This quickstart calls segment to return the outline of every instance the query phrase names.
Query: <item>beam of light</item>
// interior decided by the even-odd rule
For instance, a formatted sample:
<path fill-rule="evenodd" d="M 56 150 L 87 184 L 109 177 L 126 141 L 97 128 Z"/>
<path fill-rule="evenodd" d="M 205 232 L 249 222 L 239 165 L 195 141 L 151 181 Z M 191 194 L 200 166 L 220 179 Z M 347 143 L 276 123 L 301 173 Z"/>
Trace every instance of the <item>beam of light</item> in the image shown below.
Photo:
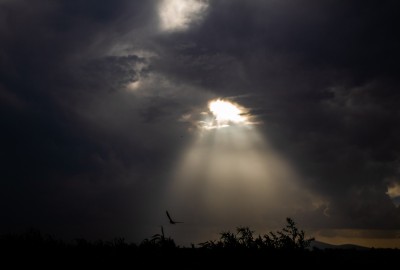
<path fill-rule="evenodd" d="M 273 222 L 284 220 L 288 216 L 294 217 L 295 213 L 323 208 L 324 200 L 304 189 L 299 182 L 299 178 L 289 164 L 274 151 L 259 132 L 256 126 L 246 124 L 252 116 L 240 105 L 221 100 L 214 100 L 208 103 L 209 114 L 202 111 L 198 118 L 203 119 L 195 139 L 188 147 L 176 165 L 168 193 L 166 205 L 188 221 L 185 228 L 196 231 L 198 238 L 188 239 L 182 239 L 179 229 L 174 236 L 178 241 L 202 241 L 212 239 L 208 232 L 212 231 L 216 233 L 242 225 L 251 227 L 256 230 L 265 228 Z M 185 114 L 180 121 L 190 121 L 194 117 L 190 114 Z M 218 127 L 218 121 L 224 121 L 224 128 Z"/>
<path fill-rule="evenodd" d="M 190 25 L 192 23 L 199 21 L 202 17 L 208 6 L 207 1 L 201 0 L 161 0 L 158 10 L 160 22 L 160 28 L 164 31 L 177 31 L 186 30 Z"/>

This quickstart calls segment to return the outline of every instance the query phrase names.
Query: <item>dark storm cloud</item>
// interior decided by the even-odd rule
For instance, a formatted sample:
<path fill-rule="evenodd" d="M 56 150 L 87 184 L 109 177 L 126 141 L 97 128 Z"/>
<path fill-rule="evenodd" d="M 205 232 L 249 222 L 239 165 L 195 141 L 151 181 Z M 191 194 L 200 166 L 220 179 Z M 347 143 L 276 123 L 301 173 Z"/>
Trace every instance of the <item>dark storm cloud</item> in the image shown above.
<path fill-rule="evenodd" d="M 119 90 L 131 83 L 138 81 L 140 76 L 141 70 L 137 71 L 136 65 L 144 64 L 145 60 L 135 55 L 129 55 L 127 56 L 114 57 L 109 56 L 91 61 L 84 67 L 80 75 L 84 75 L 88 82 L 88 88 L 95 89 L 100 89 Z"/>
<path fill-rule="evenodd" d="M 141 26 L 140 22 L 130 26 L 130 22 L 139 20 L 143 23 L 152 19 L 152 6 L 149 1 L 84 1 L 2 1 L 0 12 L 2 20 L 0 54 L 1 136 L 1 202 L 4 222 L 2 229 L 16 230 L 35 226 L 71 236 L 93 232 L 94 238 L 112 233 L 112 222 L 105 230 L 101 225 L 91 226 L 105 215 L 110 219 L 125 218 L 125 212 L 130 225 L 136 211 L 129 206 L 139 204 L 141 194 L 136 192 L 129 183 L 148 179 L 142 168 L 157 166 L 157 160 L 152 160 L 151 155 L 158 155 L 153 148 L 134 141 L 143 136 L 135 130 L 129 141 L 123 131 L 111 126 L 107 131 L 92 118 L 103 120 L 100 116 L 91 114 L 90 106 L 98 100 L 109 100 L 108 108 L 96 105 L 96 109 L 113 116 L 117 115 L 115 107 L 133 107 L 126 113 L 137 114 L 140 109 L 136 108 L 132 97 L 130 102 L 120 102 L 124 97 L 120 90 L 146 72 L 140 67 L 145 61 L 137 55 L 107 56 L 107 52 L 116 44 L 115 40 Z M 117 196 L 118 200 L 111 199 Z"/>
<path fill-rule="evenodd" d="M 300 174 L 304 185 L 327 200 L 329 205 L 298 217 L 304 225 L 338 228 L 400 228 L 400 214 L 386 193 L 389 182 L 399 181 L 400 119 L 398 106 L 400 98 L 396 66 L 400 60 L 399 43 L 396 33 L 398 2 L 394 1 L 249 1 L 236 0 L 211 1 L 203 19 L 184 31 L 162 33 L 158 28 L 157 1 L 0 1 L 0 44 L 1 200 L 2 210 L 8 222 L 2 229 L 22 228 L 32 225 L 59 232 L 67 231 L 73 236 L 81 231 L 96 236 L 125 234 L 141 238 L 148 236 L 138 233 L 156 219 L 150 211 L 158 211 L 168 171 L 186 142 L 185 126 L 177 120 L 192 107 L 201 106 L 212 96 L 236 97 L 236 101 L 247 107 L 265 123 L 260 129 L 279 152 L 283 154 Z M 129 89 L 129 84 L 141 82 L 140 91 Z M 153 56 L 149 57 L 142 51 L 149 51 Z"/>

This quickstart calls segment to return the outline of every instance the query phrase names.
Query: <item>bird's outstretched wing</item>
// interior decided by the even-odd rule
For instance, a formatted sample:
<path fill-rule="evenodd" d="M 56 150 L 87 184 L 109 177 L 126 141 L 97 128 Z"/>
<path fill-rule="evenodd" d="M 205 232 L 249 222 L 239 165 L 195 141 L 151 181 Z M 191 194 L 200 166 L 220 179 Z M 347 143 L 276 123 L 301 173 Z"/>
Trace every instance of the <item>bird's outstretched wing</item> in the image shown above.
<path fill-rule="evenodd" d="M 174 222 L 170 216 L 168 211 L 166 211 L 166 214 L 168 218 L 170 223 L 174 223 Z"/>

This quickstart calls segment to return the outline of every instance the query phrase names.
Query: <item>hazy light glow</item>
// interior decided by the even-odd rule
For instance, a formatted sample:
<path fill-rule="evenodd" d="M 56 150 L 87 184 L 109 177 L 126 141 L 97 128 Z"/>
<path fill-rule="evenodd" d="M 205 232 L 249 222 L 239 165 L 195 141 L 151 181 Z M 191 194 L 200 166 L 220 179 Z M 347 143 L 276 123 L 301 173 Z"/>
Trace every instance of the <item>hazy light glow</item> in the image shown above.
<path fill-rule="evenodd" d="M 167 31 L 177 31 L 186 30 L 190 24 L 197 21 L 201 19 L 201 18 L 208 6 L 207 1 L 201 0 L 161 0 L 159 8 L 159 16 L 161 25 L 160 26 L 162 30 Z"/>
<path fill-rule="evenodd" d="M 130 90 L 134 90 L 132 91 L 139 89 L 141 84 L 139 80 L 135 81 L 127 85 L 127 89 Z"/>

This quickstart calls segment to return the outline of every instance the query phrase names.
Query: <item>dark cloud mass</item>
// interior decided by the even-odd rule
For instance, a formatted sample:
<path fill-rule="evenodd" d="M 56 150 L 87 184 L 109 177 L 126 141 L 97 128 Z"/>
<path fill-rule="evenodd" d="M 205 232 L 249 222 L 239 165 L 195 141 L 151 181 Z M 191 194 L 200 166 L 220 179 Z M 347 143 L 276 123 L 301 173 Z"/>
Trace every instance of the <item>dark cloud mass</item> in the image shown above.
<path fill-rule="evenodd" d="M 400 186 L 400 83 L 397 70 L 400 44 L 397 32 L 399 3 L 395 1 L 250 1 L 240 0 L 204 1 L 190 0 L 191 6 L 204 5 L 186 18 L 177 26 L 166 26 L 161 15 L 167 9 L 162 0 L 142 1 L 92 1 L 0 0 L 0 190 L 1 232 L 24 230 L 32 226 L 65 237 L 109 238 L 120 235 L 138 241 L 155 233 L 165 220 L 164 210 L 171 205 L 168 195 L 172 174 L 199 131 L 189 124 L 206 106 L 210 99 L 218 97 L 228 98 L 246 107 L 262 123 L 256 127 L 260 134 L 296 173 L 301 190 L 312 195 L 314 207 L 283 211 L 281 216 L 292 215 L 302 225 L 324 235 L 335 235 L 341 231 L 364 230 L 351 236 L 369 238 L 368 230 L 388 230 L 387 236 L 400 228 L 400 210 L 396 201 L 400 195 L 387 189 Z M 208 234 L 193 224 L 173 233 L 180 234 L 182 241 L 193 242 Z M 210 234 L 225 228 L 204 220 L 203 227 Z M 268 215 L 271 206 L 260 205 L 261 212 L 277 219 L 280 215 Z M 266 220 L 265 226 L 274 226 L 283 220 Z M 185 211 L 178 208 L 169 210 L 184 215 Z M 223 224 L 232 227 L 240 224 Z"/>

